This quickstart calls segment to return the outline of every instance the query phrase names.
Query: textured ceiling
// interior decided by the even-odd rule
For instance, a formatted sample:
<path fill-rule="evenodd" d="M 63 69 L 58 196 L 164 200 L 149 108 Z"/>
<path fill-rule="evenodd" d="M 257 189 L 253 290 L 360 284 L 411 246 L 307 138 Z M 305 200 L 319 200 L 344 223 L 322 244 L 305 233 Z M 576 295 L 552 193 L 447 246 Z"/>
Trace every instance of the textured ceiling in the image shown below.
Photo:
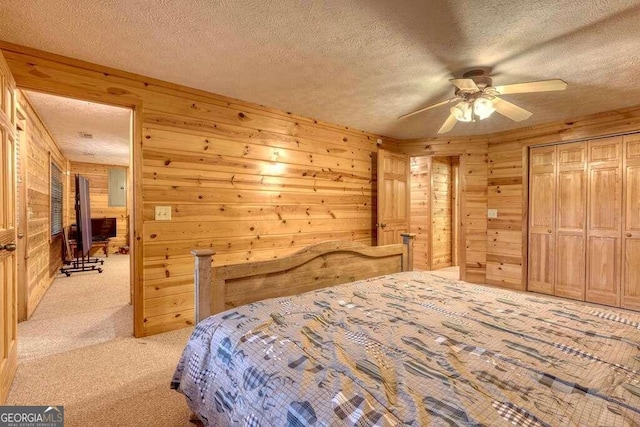
<path fill-rule="evenodd" d="M 561 77 L 570 84 L 565 92 L 504 96 L 534 113 L 531 119 L 517 124 L 495 114 L 483 122 L 458 124 L 450 135 L 483 134 L 640 104 L 640 0 L 438 0 L 267 1 L 259 0 L 118 0 L 89 2 L 82 0 L 0 1 L 0 39 L 261 104 L 363 130 L 400 138 L 434 136 L 448 113 L 446 106 L 397 122 L 396 117 L 430 103 L 449 98 L 453 92 L 448 80 L 473 66 L 493 67 L 495 85 Z"/>
<path fill-rule="evenodd" d="M 26 91 L 27 96 L 64 155 L 71 161 L 116 165 L 129 165 L 130 129 L 130 120 L 131 110 L 123 108 L 49 95 L 30 91 Z M 94 135 L 90 139 L 81 137 L 80 132 Z"/>

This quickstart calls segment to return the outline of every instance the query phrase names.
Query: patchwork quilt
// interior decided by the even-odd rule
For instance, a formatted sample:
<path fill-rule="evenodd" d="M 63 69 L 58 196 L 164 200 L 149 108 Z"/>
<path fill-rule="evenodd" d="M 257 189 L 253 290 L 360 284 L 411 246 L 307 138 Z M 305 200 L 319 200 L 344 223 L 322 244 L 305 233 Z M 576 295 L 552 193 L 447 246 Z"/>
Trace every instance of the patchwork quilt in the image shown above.
<path fill-rule="evenodd" d="M 553 426 L 631 426 L 640 424 L 640 314 L 529 293 L 514 292 L 454 281 L 419 272 L 404 272 L 327 288 L 294 296 L 260 301 L 212 316 L 197 325 L 176 368 L 171 387 L 184 394 L 190 408 L 206 425 L 271 426 L 420 426 L 488 425 Z"/>

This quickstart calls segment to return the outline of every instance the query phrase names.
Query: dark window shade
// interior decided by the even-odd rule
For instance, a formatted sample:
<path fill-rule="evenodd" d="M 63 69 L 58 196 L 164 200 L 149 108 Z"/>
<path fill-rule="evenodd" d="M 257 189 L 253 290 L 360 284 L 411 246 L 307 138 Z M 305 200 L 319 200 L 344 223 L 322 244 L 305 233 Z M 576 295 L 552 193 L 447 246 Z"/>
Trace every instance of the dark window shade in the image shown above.
<path fill-rule="evenodd" d="M 62 173 L 60 169 L 51 161 L 51 235 L 55 236 L 62 233 L 63 225 L 62 216 L 63 196 Z"/>

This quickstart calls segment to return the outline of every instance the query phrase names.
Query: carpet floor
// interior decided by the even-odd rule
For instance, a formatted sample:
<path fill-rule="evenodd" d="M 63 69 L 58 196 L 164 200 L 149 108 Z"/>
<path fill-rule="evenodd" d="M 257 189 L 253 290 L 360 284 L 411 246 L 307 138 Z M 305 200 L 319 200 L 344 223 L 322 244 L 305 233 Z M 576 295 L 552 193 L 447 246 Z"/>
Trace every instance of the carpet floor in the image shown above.
<path fill-rule="evenodd" d="M 105 259 L 104 272 L 75 273 L 70 277 L 61 276 L 56 279 L 30 319 L 18 325 L 18 346 L 19 362 L 18 371 L 7 400 L 8 405 L 65 405 L 65 425 L 70 426 L 187 426 L 189 413 L 183 396 L 168 388 L 183 347 L 193 329 L 189 328 L 139 339 L 132 337 L 132 308 L 129 304 L 129 256 L 113 255 Z"/>

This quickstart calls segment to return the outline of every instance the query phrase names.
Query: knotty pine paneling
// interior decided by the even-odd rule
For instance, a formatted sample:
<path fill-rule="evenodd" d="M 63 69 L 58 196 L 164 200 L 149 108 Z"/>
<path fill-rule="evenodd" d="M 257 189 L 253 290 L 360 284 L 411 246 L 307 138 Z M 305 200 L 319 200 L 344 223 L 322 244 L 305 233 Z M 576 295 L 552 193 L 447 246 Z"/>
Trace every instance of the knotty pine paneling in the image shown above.
<path fill-rule="evenodd" d="M 119 247 L 127 244 L 126 238 L 127 232 L 127 207 L 108 207 L 108 179 L 109 169 L 122 169 L 126 171 L 128 168 L 120 166 L 96 164 L 94 163 L 70 162 L 70 174 L 71 178 L 68 192 L 67 203 L 70 214 L 70 221 L 75 224 L 75 174 L 80 174 L 89 180 L 91 211 L 91 218 L 116 217 L 116 237 L 110 239 L 109 246 L 109 253 L 115 253 Z M 99 247 L 92 252 L 101 251 Z"/>
<path fill-rule="evenodd" d="M 136 114 L 142 125 L 133 131 L 141 137 L 134 141 L 136 150 L 143 147 L 142 172 L 141 177 L 144 226 L 135 223 L 135 245 L 141 245 L 147 272 L 156 278 L 156 271 L 164 271 L 164 277 L 150 279 L 143 276 L 134 293 L 142 294 L 144 305 L 133 310 L 143 314 L 136 318 L 136 335 L 148 335 L 192 324 L 192 274 L 173 274 L 191 263 L 190 249 L 212 247 L 218 252 L 215 258 L 227 262 L 268 258 L 292 251 L 318 239 L 345 238 L 371 243 L 376 240 L 372 232 L 375 221 L 375 167 L 363 167 L 374 155 L 378 136 L 252 104 L 6 43 L 0 45 L 19 86 L 83 99 L 136 107 Z M 523 211 L 518 202 L 524 189 L 522 159 L 518 160 L 517 146 L 586 138 L 640 129 L 640 108 L 629 108 L 483 137 L 453 138 L 443 137 L 404 141 L 383 138 L 383 148 L 415 156 L 461 156 L 461 232 L 466 235 L 460 262 L 465 264 L 467 281 L 522 288 Z M 156 204 L 172 205 L 175 230 L 187 230 L 178 240 L 162 241 L 151 212 Z M 287 221 L 306 218 L 310 223 L 294 231 L 267 230 L 267 234 L 254 234 L 252 221 Z M 245 232 L 230 231 L 203 238 L 198 233 L 195 223 L 211 229 L 211 225 L 237 219 Z M 360 221 L 360 214 L 371 222 L 363 229 L 355 222 L 348 229 L 328 228 L 315 222 L 327 219 Z M 498 207 L 499 217 L 487 223 L 486 207 Z M 269 191 L 267 196 L 257 195 L 263 190 Z M 35 185 L 39 177 L 31 176 Z"/>
<path fill-rule="evenodd" d="M 135 106 L 140 125 L 134 151 L 140 149 L 141 175 L 142 206 L 142 224 L 136 224 L 134 241 L 142 246 L 142 282 L 136 283 L 134 292 L 142 295 L 141 318 L 136 317 L 136 335 L 148 335 L 193 324 L 193 260 L 190 249 L 210 247 L 216 250 L 215 263 L 231 263 L 274 258 L 294 251 L 316 241 L 337 238 L 375 244 L 375 155 L 379 136 L 212 94 L 1 42 L 1 47 L 19 86 L 102 102 Z M 172 206 L 172 220 L 165 222 L 153 220 L 156 205 Z M 397 149 L 396 142 L 385 139 L 381 148 Z"/>
<path fill-rule="evenodd" d="M 498 219 L 488 219 L 487 244 L 487 283 L 509 288 L 524 290 L 522 265 L 522 257 L 523 245 L 527 243 L 523 233 L 523 178 L 522 147 L 520 141 L 495 144 L 489 144 L 488 209 L 498 209 Z"/>
<path fill-rule="evenodd" d="M 50 159 L 54 161 L 63 173 L 63 218 L 67 217 L 64 197 L 65 173 L 67 169 L 67 160 L 62 154 L 38 115 L 23 92 L 18 90 L 17 102 L 20 113 L 25 116 L 25 126 L 21 149 L 21 167 L 25 169 L 26 174 L 26 205 L 20 206 L 27 211 L 27 221 L 26 234 L 22 240 L 27 246 L 24 264 L 27 272 L 26 277 L 26 316 L 30 317 L 58 273 L 59 269 L 62 265 L 62 236 L 50 237 Z"/>
<path fill-rule="evenodd" d="M 460 156 L 460 209 L 462 217 L 459 231 L 465 235 L 465 247 L 460 256 L 460 263 L 464 263 L 466 274 L 462 279 L 473 283 L 485 283 L 486 277 L 487 235 L 487 162 L 488 146 L 486 137 L 452 138 L 444 138 L 440 137 L 412 140 L 398 141 L 398 150 L 410 156 Z"/>
<path fill-rule="evenodd" d="M 414 268 L 418 270 L 431 270 L 431 245 L 430 241 L 431 201 L 431 158 L 422 155 L 422 157 L 411 157 L 411 188 L 410 221 L 411 233 L 415 233 L 414 244 Z"/>

